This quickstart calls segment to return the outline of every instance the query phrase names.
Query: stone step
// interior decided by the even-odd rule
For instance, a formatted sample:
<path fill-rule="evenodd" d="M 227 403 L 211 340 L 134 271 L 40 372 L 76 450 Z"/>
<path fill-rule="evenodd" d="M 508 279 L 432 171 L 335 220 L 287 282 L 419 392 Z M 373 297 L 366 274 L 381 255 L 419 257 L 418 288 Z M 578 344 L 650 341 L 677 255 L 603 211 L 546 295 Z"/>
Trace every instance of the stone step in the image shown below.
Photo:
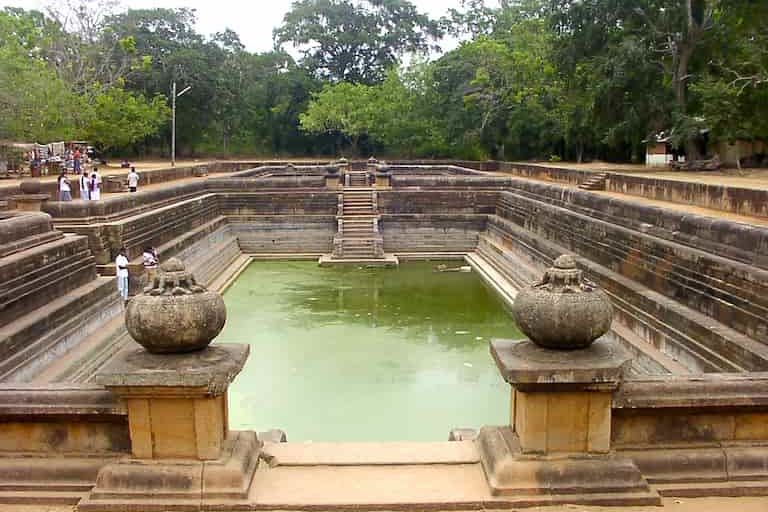
<path fill-rule="evenodd" d="M 767 304 L 759 295 L 719 279 L 697 273 L 678 263 L 670 254 L 675 254 L 679 249 L 659 255 L 639 251 L 634 247 L 623 244 L 617 244 L 607 238 L 601 251 L 602 256 L 617 261 L 632 261 L 634 266 L 640 271 L 646 274 L 658 274 L 658 268 L 665 268 L 664 277 L 657 282 L 666 282 L 670 275 L 673 276 L 670 282 L 691 289 L 696 289 L 696 292 L 715 297 L 719 304 L 728 303 L 738 308 L 749 310 L 763 319 L 768 312 L 766 308 Z M 517 212 L 515 218 L 520 218 L 523 224 L 529 213 L 508 204 L 508 210 Z M 677 247 L 676 243 L 661 238 L 658 243 L 663 247 Z M 693 248 L 689 250 L 695 253 L 697 249 Z M 617 225 L 617 229 L 624 228 Z M 605 264 L 605 259 L 600 262 Z"/>
<path fill-rule="evenodd" d="M 37 489 L 28 491 L 0 491 L 0 503 L 11 505 L 75 505 L 86 495 L 88 491 L 63 491 L 59 492 L 53 491 L 41 491 Z M 41 487 L 46 484 L 40 482 Z"/>
<path fill-rule="evenodd" d="M 613 299 L 616 306 L 633 310 L 633 316 L 640 315 L 658 332 L 672 340 L 683 350 L 690 353 L 702 365 L 718 371 L 742 371 L 746 369 L 758 371 L 766 366 L 768 359 L 768 351 L 764 345 L 728 327 L 681 303 L 671 301 L 655 291 L 612 271 L 601 263 L 590 262 L 586 264 L 592 272 L 589 277 L 598 282 Z M 517 225 L 507 220 L 497 218 L 490 226 L 489 233 L 501 227 L 495 225 L 507 223 L 505 229 L 509 243 L 522 248 L 531 242 L 527 241 L 530 236 Z M 557 242 L 549 241 L 545 244 L 538 241 L 534 244 L 540 248 L 546 246 L 557 246 Z M 556 252 L 561 253 L 565 250 L 561 247 L 549 254 L 551 256 Z M 681 329 L 671 327 L 672 325 L 685 326 Z M 655 314 L 647 314 L 652 310 Z"/>

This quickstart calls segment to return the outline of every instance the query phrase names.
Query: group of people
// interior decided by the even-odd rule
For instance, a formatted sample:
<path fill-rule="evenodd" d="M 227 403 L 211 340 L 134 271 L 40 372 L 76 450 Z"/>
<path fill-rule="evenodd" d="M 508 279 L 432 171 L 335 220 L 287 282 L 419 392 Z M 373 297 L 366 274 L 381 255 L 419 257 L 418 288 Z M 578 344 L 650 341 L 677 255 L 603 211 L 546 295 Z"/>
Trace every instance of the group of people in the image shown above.
<path fill-rule="evenodd" d="M 128 268 L 129 262 L 125 248 L 121 247 L 115 260 L 117 281 L 117 287 L 120 294 L 124 301 L 128 301 L 129 291 L 129 272 Z M 148 246 L 145 247 L 142 255 L 143 265 L 149 283 L 152 284 L 154 280 L 156 271 L 159 264 L 159 259 L 157 251 L 154 247 Z"/>
<path fill-rule="evenodd" d="M 80 198 L 86 200 L 99 200 L 101 196 L 102 178 L 95 166 L 90 174 L 84 171 L 79 176 L 79 180 Z M 58 183 L 59 201 L 72 201 L 72 185 L 66 171 L 62 171 L 58 178 Z"/>
<path fill-rule="evenodd" d="M 84 200 L 100 200 L 101 196 L 102 180 L 97 167 L 94 167 L 91 173 L 84 171 L 79 174 L 79 182 L 80 198 Z M 58 201 L 72 201 L 72 186 L 66 171 L 62 171 L 58 178 Z M 130 193 L 136 192 L 140 178 L 134 167 L 132 167 L 126 178 L 127 185 Z"/>

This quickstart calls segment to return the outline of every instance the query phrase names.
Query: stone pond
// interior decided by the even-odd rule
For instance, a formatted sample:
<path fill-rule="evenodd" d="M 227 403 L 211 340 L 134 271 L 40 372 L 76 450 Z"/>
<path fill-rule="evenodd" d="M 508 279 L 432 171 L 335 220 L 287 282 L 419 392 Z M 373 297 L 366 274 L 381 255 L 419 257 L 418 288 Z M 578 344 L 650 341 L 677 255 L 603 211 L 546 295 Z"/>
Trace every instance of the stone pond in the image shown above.
<path fill-rule="evenodd" d="M 276 162 L 222 162 L 158 172 L 159 181 L 188 178 L 135 193 L 107 195 L 102 201 L 40 201 L 41 212 L 21 211 L 18 186 L 0 190 L 17 211 L 0 214 L 0 503 L 67 503 L 91 512 L 138 510 L 335 510 L 494 509 L 565 503 L 601 505 L 659 504 L 659 496 L 768 495 L 768 229 L 763 221 L 723 216 L 716 210 L 764 217 L 768 193 L 701 185 L 672 185 L 634 176 L 604 176 L 604 188 L 624 195 L 578 189 L 591 173 L 502 162 L 338 161 L 292 165 Z M 229 321 L 209 349 L 186 355 L 143 355 L 124 325 L 125 306 L 116 292 L 113 261 L 118 248 L 126 247 L 133 297 L 146 286 L 140 255 L 147 244 L 157 248 L 164 265 L 177 257 L 200 285 L 225 294 Z M 530 353 L 505 309 L 563 255 L 610 300 L 614 316 L 608 332 L 577 356 Z M 671 194 L 666 200 L 712 208 L 708 214 L 634 201 L 649 188 Z M 433 273 L 440 260 L 450 266 L 471 265 L 472 273 Z M 181 296 L 195 291 L 172 283 L 166 294 Z M 210 316 L 198 314 L 201 326 L 214 325 Z M 468 427 L 447 441 L 449 429 Z"/>
<path fill-rule="evenodd" d="M 228 315 L 226 327 L 216 342 L 249 342 L 253 355 L 230 391 L 230 420 L 232 428 L 262 430 L 278 425 L 295 441 L 444 441 L 452 427 L 476 427 L 504 422 L 509 393 L 487 352 L 490 337 L 518 338 L 519 334 L 501 300 L 475 273 L 437 272 L 434 267 L 442 263 L 455 266 L 456 262 L 404 262 L 399 268 L 319 267 L 313 261 L 252 262 L 224 294 Z"/>

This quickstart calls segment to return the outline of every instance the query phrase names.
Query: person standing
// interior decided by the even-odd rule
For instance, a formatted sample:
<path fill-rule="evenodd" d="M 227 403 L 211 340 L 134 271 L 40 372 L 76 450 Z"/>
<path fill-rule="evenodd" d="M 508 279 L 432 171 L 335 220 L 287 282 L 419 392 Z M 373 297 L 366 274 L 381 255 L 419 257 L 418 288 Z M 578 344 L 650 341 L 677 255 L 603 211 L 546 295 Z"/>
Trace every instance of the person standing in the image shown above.
<path fill-rule="evenodd" d="M 128 270 L 128 259 L 125 253 L 125 248 L 121 247 L 115 260 L 118 290 L 124 301 L 128 301 L 128 279 L 129 275 Z"/>
<path fill-rule="evenodd" d="M 102 180 L 97 167 L 94 167 L 91 175 L 90 188 L 89 186 L 91 200 L 100 200 L 101 186 Z"/>
<path fill-rule="evenodd" d="M 131 169 L 127 176 L 127 179 L 129 190 L 132 193 L 137 191 L 137 187 L 140 177 L 138 173 L 136 172 L 135 167 L 131 167 Z"/>
<path fill-rule="evenodd" d="M 148 282 L 149 286 L 153 284 L 154 279 L 159 262 L 157 252 L 153 247 L 147 246 L 144 250 L 142 255 L 143 261 L 143 265 L 147 273 Z"/>
<path fill-rule="evenodd" d="M 87 172 L 83 171 L 79 178 L 80 194 L 80 198 L 84 200 L 90 200 L 90 179 Z"/>
<path fill-rule="evenodd" d="M 75 173 L 80 174 L 81 172 L 81 153 L 79 147 L 76 147 L 73 154 L 73 168 Z"/>
<path fill-rule="evenodd" d="M 71 192 L 71 186 L 66 174 L 63 170 L 58 178 L 59 201 L 72 201 Z"/>

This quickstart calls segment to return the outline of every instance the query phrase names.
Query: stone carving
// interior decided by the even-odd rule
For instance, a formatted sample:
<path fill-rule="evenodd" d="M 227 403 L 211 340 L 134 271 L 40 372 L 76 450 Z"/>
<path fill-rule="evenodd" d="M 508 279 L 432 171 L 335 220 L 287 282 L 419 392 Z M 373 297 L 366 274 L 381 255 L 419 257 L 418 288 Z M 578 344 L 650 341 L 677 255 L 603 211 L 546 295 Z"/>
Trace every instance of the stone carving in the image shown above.
<path fill-rule="evenodd" d="M 197 284 L 192 274 L 187 271 L 181 261 L 175 258 L 171 258 L 160 266 L 153 282 L 140 294 L 130 300 L 126 310 L 125 322 L 130 335 L 150 353 L 176 353 L 189 352 L 205 348 L 218 334 L 226 322 L 226 309 L 221 296 Z"/>
<path fill-rule="evenodd" d="M 582 278 L 582 271 L 578 269 L 572 256 L 562 255 L 556 259 L 552 267 L 548 269 L 540 282 L 520 291 L 516 297 L 513 309 L 513 315 L 521 331 L 538 345 L 546 348 L 565 350 L 585 348 L 609 330 L 613 316 L 613 309 L 609 298 L 602 290 Z"/>
<path fill-rule="evenodd" d="M 33 179 L 28 179 L 22 181 L 19 186 L 22 194 L 41 194 L 41 184 L 39 180 Z"/>

